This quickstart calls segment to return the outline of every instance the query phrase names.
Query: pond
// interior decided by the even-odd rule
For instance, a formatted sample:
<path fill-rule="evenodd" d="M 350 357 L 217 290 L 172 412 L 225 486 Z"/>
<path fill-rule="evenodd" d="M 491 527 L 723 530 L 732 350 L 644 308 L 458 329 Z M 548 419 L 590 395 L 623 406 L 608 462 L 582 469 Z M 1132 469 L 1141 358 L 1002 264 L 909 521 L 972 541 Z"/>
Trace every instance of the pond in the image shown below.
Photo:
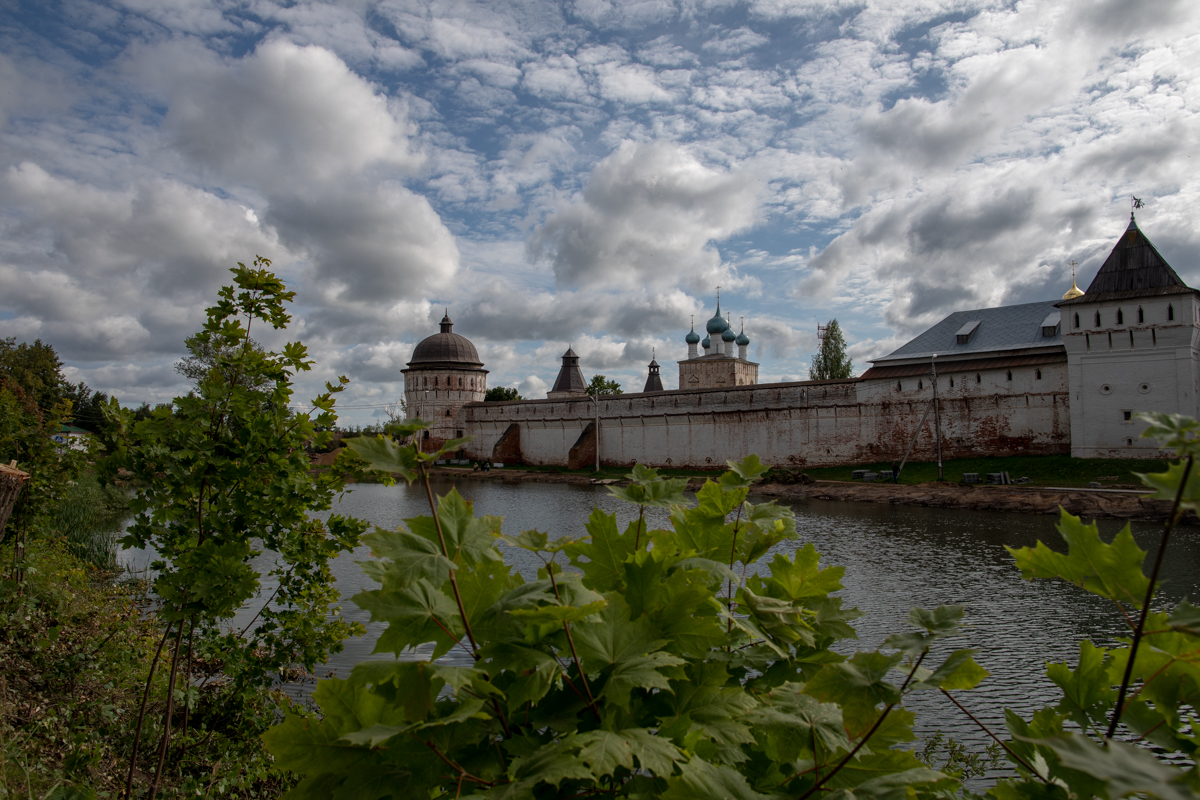
<path fill-rule="evenodd" d="M 1032 546 L 1039 538 L 1059 548 L 1054 517 L 874 504 L 794 501 L 799 537 L 775 548 L 787 553 L 811 541 L 822 555 L 822 565 L 845 566 L 843 599 L 865 613 L 855 624 L 860 640 L 845 643 L 841 650 L 874 649 L 891 633 L 906 630 L 909 608 L 964 603 L 968 609 L 966 634 L 952 641 L 952 647 L 979 647 L 977 659 L 992 674 L 975 692 L 959 693 L 961 702 L 997 733 L 1003 734 L 1003 707 L 1011 707 L 1026 716 L 1057 697 L 1055 688 L 1044 675 L 1045 662 L 1076 662 L 1079 639 L 1089 637 L 1099 644 L 1112 643 L 1123 627 L 1114 605 L 1062 582 L 1022 580 L 1004 546 Z M 617 513 L 623 524 L 636 516 L 636 508 L 613 498 L 601 487 L 532 483 L 506 484 L 496 481 L 466 481 L 458 487 L 479 513 L 503 516 L 505 534 L 535 528 L 554 536 L 581 535 L 593 506 Z M 377 588 L 356 563 L 370 557 L 367 547 L 341 557 L 333 567 L 344 600 L 342 614 L 367 626 L 366 635 L 347 642 L 345 650 L 315 672 L 347 676 L 355 662 L 392 655 L 372 655 L 371 650 L 384 625 L 369 623 L 368 615 L 348 600 L 360 590 Z M 365 518 L 382 527 L 394 527 L 404 519 L 429 512 L 423 489 L 368 484 L 355 486 L 337 505 L 336 512 Z M 1161 602 L 1200 598 L 1200 529 L 1185 525 L 1175 532 L 1164 564 Z M 917 715 L 918 733 L 939 731 L 978 748 L 989 740 L 938 693 L 925 693 L 907 704 Z M 1153 552 L 1161 526 L 1151 523 L 1132 524 L 1139 545 Z M 530 554 L 503 547 L 525 578 L 533 577 L 539 562 Z M 146 554 L 126 550 L 126 562 L 135 568 L 147 560 Z M 1101 531 L 1108 539 L 1123 523 L 1101 519 Z M 453 663 L 469 664 L 469 656 L 456 648 L 445 658 Z M 258 610 L 248 606 L 232 624 L 241 628 Z M 665 511 L 649 511 L 651 527 L 667 523 Z M 453 484 L 435 481 L 434 492 L 444 495 Z M 259 568 L 269 570 L 271 554 L 262 555 Z M 275 586 L 264 585 L 263 597 Z"/>

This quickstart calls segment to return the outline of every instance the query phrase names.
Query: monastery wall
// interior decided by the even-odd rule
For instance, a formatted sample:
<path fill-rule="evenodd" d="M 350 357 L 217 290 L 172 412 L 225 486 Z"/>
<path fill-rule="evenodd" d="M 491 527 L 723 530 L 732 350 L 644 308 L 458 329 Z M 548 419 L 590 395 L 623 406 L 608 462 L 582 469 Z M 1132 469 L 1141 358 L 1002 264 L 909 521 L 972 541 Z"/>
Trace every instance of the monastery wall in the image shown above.
<path fill-rule="evenodd" d="M 900 460 L 929 405 L 932 390 L 927 381 L 918 392 L 916 377 L 908 390 L 895 391 L 896 381 L 855 379 L 829 382 L 796 382 L 725 388 L 626 394 L 599 400 L 601 461 L 606 465 L 627 466 L 636 462 L 659 467 L 720 468 L 728 460 L 756 454 L 766 463 L 778 466 L 810 467 Z M 1010 392 L 983 393 L 972 372 L 970 381 L 956 381 L 956 391 L 948 388 L 948 378 L 939 378 L 944 458 L 996 455 L 1065 453 L 1070 451 L 1070 428 L 1065 379 L 1032 379 L 1018 387 L 1005 380 Z M 595 404 L 586 399 L 472 403 L 460 409 L 456 419 L 472 441 L 466 448 L 467 457 L 511 461 L 518 450 L 523 463 L 567 466 L 572 447 L 581 463 L 594 453 L 587 438 L 594 436 Z M 910 459 L 927 460 L 935 457 L 932 414 L 928 415 Z M 502 453 L 493 451 L 503 436 Z"/>

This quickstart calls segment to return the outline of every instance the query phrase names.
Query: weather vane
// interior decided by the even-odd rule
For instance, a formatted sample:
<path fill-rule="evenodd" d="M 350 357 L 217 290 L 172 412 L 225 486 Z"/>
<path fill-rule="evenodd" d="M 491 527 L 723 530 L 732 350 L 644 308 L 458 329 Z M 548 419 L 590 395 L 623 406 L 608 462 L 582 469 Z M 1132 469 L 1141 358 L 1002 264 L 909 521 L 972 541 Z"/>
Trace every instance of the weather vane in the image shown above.
<path fill-rule="evenodd" d="M 1133 216 L 1133 212 L 1138 209 L 1140 209 L 1144 206 L 1144 202 L 1139 198 L 1131 194 L 1131 219 Z"/>

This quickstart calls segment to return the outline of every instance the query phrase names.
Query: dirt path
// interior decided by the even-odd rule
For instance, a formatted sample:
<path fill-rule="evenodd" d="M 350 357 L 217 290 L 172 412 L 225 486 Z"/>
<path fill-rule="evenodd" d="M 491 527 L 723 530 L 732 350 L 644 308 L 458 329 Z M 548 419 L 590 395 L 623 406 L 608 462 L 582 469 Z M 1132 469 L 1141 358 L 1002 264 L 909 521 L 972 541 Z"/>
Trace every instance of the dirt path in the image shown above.
<path fill-rule="evenodd" d="M 791 499 L 810 499 L 914 505 L 932 507 L 1046 514 L 1057 514 L 1060 506 L 1072 513 L 1089 519 L 1096 518 L 1163 520 L 1170 511 L 1170 502 L 1149 499 L 1147 495 L 1130 492 L 1049 489 L 1006 486 L 966 486 L 952 483 L 904 485 L 818 481 L 810 485 L 759 484 L 754 489 L 754 495 Z M 436 468 L 434 473 L 458 480 L 489 480 L 507 483 L 532 482 L 583 485 L 593 484 L 590 475 L 575 473 L 550 473 L 507 468 L 486 473 L 464 469 Z M 689 490 L 699 489 L 704 479 L 694 478 L 689 483 Z"/>

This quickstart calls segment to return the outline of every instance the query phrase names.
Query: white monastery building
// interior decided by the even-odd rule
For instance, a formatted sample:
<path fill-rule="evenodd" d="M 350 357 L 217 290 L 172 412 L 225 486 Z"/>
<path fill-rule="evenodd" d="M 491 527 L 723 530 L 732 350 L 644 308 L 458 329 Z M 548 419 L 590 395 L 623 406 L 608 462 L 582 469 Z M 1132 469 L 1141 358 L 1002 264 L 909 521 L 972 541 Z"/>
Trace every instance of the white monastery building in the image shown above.
<path fill-rule="evenodd" d="M 1200 292 L 1185 285 L 1130 217 L 1130 223 L 1085 292 L 1075 285 L 1059 300 L 956 312 L 893 352 L 875 361 L 860 378 L 758 384 L 758 364 L 746 359 L 750 339 L 717 310 L 702 341 L 694 329 L 685 336 L 689 356 L 679 363 L 679 390 L 663 391 L 657 360 L 650 362 L 645 391 L 590 400 L 578 356 L 568 348 L 554 386 L 545 400 L 483 402 L 487 373 L 472 342 L 453 332 L 447 312 L 439 332 L 418 344 L 404 374 L 408 412 L 432 423 L 424 441 L 429 448 L 452 437 L 471 436 L 462 456 L 514 463 L 584 466 L 593 462 L 597 445 L 605 465 L 716 467 L 753 453 L 775 466 L 821 466 L 900 459 L 915 437 L 914 459 L 932 459 L 935 447 L 931 409 L 936 384 L 944 457 L 1069 453 L 1078 457 L 1151 457 L 1161 455 L 1154 441 L 1140 439 L 1139 411 L 1165 411 L 1200 417 Z"/>

